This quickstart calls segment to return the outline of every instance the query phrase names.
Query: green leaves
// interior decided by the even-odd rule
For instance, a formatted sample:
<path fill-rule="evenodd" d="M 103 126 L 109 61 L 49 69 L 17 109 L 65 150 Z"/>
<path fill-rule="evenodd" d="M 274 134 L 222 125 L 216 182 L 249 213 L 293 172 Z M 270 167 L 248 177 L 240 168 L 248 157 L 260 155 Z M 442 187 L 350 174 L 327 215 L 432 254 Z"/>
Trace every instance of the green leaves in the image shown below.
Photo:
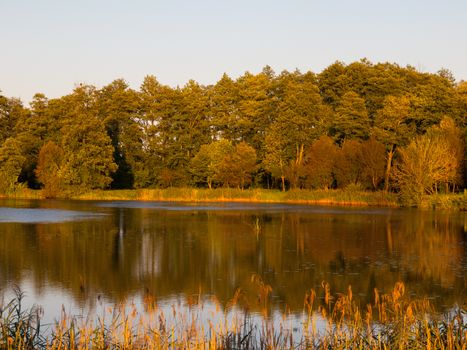
<path fill-rule="evenodd" d="M 21 171 L 22 166 L 26 158 L 23 156 L 19 142 L 15 139 L 10 137 L 11 138 L 7 138 L 0 148 L 0 193 L 9 193 L 14 191 L 18 184 L 18 177 Z"/>
<path fill-rule="evenodd" d="M 90 189 L 105 188 L 109 186 L 112 180 L 110 175 L 117 170 L 117 166 L 113 160 L 113 149 L 110 138 L 106 133 L 103 124 L 96 118 L 80 115 L 74 121 L 74 123 L 65 128 L 62 143 L 65 161 L 64 165 L 64 181 L 66 185 L 75 186 L 84 190 Z"/>
<path fill-rule="evenodd" d="M 29 110 L 18 100 L 0 96 L 0 148 L 10 137 L 16 141 L 24 159 L 20 166 L 20 173 L 13 182 L 26 182 L 33 188 L 40 187 L 36 177 L 40 151 L 50 140 L 64 151 L 61 167 L 64 186 L 70 188 L 137 188 L 167 186 L 249 186 L 255 173 L 257 186 L 292 188 L 345 186 L 359 181 L 369 188 L 378 189 L 381 183 L 381 163 L 385 161 L 384 184 L 388 191 L 393 160 L 397 161 L 399 149 L 442 122 L 447 115 L 460 130 L 461 150 L 466 136 L 467 88 L 465 83 L 456 84 L 449 72 L 441 71 L 437 74 L 421 73 L 412 68 L 389 63 L 374 64 L 365 59 L 348 64 L 336 62 L 317 75 L 311 72 L 287 71 L 276 74 L 268 65 L 258 74 L 246 73 L 235 79 L 225 74 L 213 86 L 204 86 L 192 80 L 183 86 L 174 88 L 159 83 L 154 76 L 147 76 L 138 91 L 131 89 L 124 80 L 118 79 L 100 89 L 90 85 L 79 85 L 68 95 L 55 99 L 48 99 L 42 94 L 36 94 Z M 317 156 L 320 152 L 328 152 L 342 167 L 329 173 L 325 154 Z M 347 152 L 351 144 L 359 145 L 361 153 L 357 158 Z M 327 136 L 332 137 L 333 145 L 323 139 Z M 445 133 L 443 137 L 452 138 L 451 134 Z"/>

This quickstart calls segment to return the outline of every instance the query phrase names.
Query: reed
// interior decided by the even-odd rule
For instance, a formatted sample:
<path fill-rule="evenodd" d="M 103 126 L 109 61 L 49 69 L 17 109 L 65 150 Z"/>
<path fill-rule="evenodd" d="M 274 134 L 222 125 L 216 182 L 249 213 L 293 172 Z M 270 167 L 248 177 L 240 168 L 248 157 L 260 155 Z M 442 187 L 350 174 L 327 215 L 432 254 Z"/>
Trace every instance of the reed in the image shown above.
<path fill-rule="evenodd" d="M 130 200 L 196 202 L 237 202 L 270 203 L 285 203 L 308 204 L 369 206 L 389 206 L 393 207 L 398 206 L 396 195 L 391 193 L 348 190 L 292 190 L 284 192 L 278 190 L 256 189 L 243 190 L 231 188 L 203 189 L 190 188 L 169 188 L 165 189 L 114 190 L 102 191 L 93 191 L 72 197 L 76 199 L 95 200 Z"/>
<path fill-rule="evenodd" d="M 229 303 L 224 307 L 214 298 L 209 300 L 216 305 L 215 311 L 208 312 L 208 317 L 201 317 L 205 305 L 202 296 L 189 299 L 186 306 L 173 305 L 170 311 L 159 307 L 154 296 L 145 296 L 143 311 L 133 304 L 122 304 L 106 310 L 102 316 L 79 318 L 63 312 L 59 320 L 46 330 L 40 325 L 40 308 L 34 308 L 26 312 L 21 309 L 22 293 L 17 291 L 17 297 L 0 309 L 0 349 L 7 349 L 294 349 L 467 349 L 467 310 L 462 306 L 444 315 L 436 314 L 428 299 L 414 299 L 409 296 L 402 283 L 397 283 L 390 293 L 381 294 L 375 289 L 374 302 L 361 308 L 354 297 L 350 286 L 344 294 L 333 294 L 329 285 L 323 282 L 321 290 L 311 290 L 306 294 L 300 323 L 293 323 L 285 312 L 282 319 L 278 322 L 268 315 L 271 287 L 256 275 L 251 279 L 258 289 L 258 303 L 264 311 L 261 316 L 256 316 L 241 308 L 242 291 L 237 290 Z"/>
<path fill-rule="evenodd" d="M 233 202 L 266 203 L 312 204 L 323 205 L 401 207 L 405 205 L 396 193 L 389 193 L 382 191 L 372 192 L 350 187 L 345 189 L 321 190 L 304 190 L 300 189 L 285 191 L 262 189 L 249 189 L 243 190 L 232 188 L 203 189 L 186 187 L 185 188 L 146 189 L 124 190 L 94 190 L 82 193 L 65 192 L 58 198 L 82 200 L 129 200 L 152 201 L 197 202 Z M 420 208 L 462 211 L 467 211 L 467 191 L 457 194 L 437 194 L 424 196 Z M 44 198 L 42 190 L 33 190 L 25 188 L 21 188 L 11 193 L 0 195 L 0 198 L 29 199 L 40 199 Z"/>

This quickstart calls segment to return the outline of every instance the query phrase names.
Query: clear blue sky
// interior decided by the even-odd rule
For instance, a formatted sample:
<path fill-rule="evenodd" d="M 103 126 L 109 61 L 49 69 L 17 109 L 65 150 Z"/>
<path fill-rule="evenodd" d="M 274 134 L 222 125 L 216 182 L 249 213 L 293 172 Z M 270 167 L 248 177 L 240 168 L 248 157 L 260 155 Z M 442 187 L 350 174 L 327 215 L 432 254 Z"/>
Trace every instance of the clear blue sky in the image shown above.
<path fill-rule="evenodd" d="M 259 72 L 263 66 L 270 65 L 276 71 L 297 69 L 318 72 L 338 59 L 347 63 L 366 57 L 374 62 L 389 61 L 405 65 L 409 64 L 423 71 L 436 72 L 442 67 L 450 69 L 458 80 L 467 80 L 467 0 L 279 0 L 93 0 L 0 0 L 0 89 L 4 95 L 30 101 L 34 93 L 43 92 L 49 97 L 57 97 L 71 92 L 75 84 L 83 82 L 101 87 L 118 78 L 125 78 L 133 88 L 138 88 L 146 75 L 155 75 L 161 83 L 173 86 L 185 84 L 191 78 L 203 84 L 215 83 L 224 71 L 235 78 L 247 71 Z"/>

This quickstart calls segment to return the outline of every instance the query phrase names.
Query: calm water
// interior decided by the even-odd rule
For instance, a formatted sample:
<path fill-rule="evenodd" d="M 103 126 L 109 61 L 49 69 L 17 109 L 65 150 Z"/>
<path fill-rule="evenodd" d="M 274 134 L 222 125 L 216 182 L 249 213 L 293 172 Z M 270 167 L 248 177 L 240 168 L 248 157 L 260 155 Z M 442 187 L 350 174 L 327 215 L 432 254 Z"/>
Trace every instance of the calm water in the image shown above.
<path fill-rule="evenodd" d="M 241 287 L 251 310 L 257 310 L 257 289 L 251 281 L 252 275 L 257 274 L 272 287 L 272 308 L 278 310 L 288 307 L 293 313 L 302 311 L 305 292 L 311 288 L 319 290 L 322 281 L 328 281 L 333 291 L 345 292 L 350 284 L 354 293 L 363 303 L 371 302 L 374 287 L 388 292 L 397 281 L 403 281 L 410 292 L 418 296 L 429 296 L 440 311 L 465 302 L 467 294 L 467 213 L 452 213 L 378 208 L 362 209 L 289 205 L 217 204 L 192 205 L 154 202 L 129 202 L 27 201 L 1 200 L 0 205 L 0 291 L 8 295 L 14 285 L 20 286 L 26 293 L 29 302 L 43 304 L 50 319 L 58 317 L 62 305 L 73 310 L 94 308 L 102 303 L 115 303 L 125 300 L 141 300 L 147 295 L 156 295 L 158 302 L 169 304 L 175 300 L 184 302 L 200 293 L 206 296 L 214 296 L 224 305 L 231 299 L 236 289 Z"/>

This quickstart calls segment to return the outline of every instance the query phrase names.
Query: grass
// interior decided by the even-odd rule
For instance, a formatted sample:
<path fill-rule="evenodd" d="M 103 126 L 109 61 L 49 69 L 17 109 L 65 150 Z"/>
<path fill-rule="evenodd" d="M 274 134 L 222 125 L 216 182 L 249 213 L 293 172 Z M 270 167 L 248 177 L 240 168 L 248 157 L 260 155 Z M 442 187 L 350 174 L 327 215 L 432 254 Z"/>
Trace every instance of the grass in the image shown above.
<path fill-rule="evenodd" d="M 268 203 L 291 203 L 340 205 L 373 206 L 398 206 L 397 201 L 397 197 L 393 194 L 389 194 L 382 192 L 374 192 L 339 190 L 292 190 L 284 192 L 277 190 L 255 189 L 242 190 L 229 188 L 207 189 L 185 188 L 169 188 L 165 189 L 116 190 L 104 191 L 93 191 L 76 196 L 75 199 L 98 200 L 141 200 L 195 202 L 245 202 Z"/>
<path fill-rule="evenodd" d="M 243 293 L 237 289 L 231 301 L 224 306 L 217 303 L 216 311 L 211 313 L 206 321 L 200 315 L 204 308 L 201 296 L 194 299 L 185 311 L 175 304 L 168 312 L 158 307 L 155 297 L 147 296 L 144 302 L 145 311 L 138 311 L 136 306 L 129 304 L 116 306 L 97 318 L 79 318 L 64 314 L 46 331 L 40 325 L 40 308 L 34 308 L 26 312 L 21 310 L 22 294 L 18 293 L 16 298 L 0 310 L 0 349 L 194 349 L 410 349 L 467 349 L 467 314 L 465 309 L 459 308 L 447 315 L 438 315 L 427 299 L 411 299 L 402 283 L 397 283 L 391 292 L 381 295 L 375 290 L 374 303 L 361 307 L 353 296 L 351 287 L 343 294 L 332 294 L 329 285 L 323 282 L 321 290 L 311 290 L 306 294 L 300 323 L 291 324 L 286 313 L 279 323 L 273 322 L 268 315 L 271 287 L 257 276 L 253 276 L 252 281 L 258 289 L 257 303 L 263 308 L 263 318 L 255 318 L 239 306 Z M 324 321 L 324 326 L 318 327 L 318 320 Z"/>
<path fill-rule="evenodd" d="M 464 190 L 464 193 L 460 194 L 436 194 L 428 196 L 425 196 L 422 202 L 421 207 L 425 208 L 436 209 L 454 209 L 462 211 L 467 211 L 467 190 Z"/>
<path fill-rule="evenodd" d="M 161 189 L 109 190 L 95 190 L 65 197 L 78 200 L 124 200 L 157 201 L 198 202 L 233 202 L 311 204 L 328 205 L 398 207 L 402 206 L 397 194 L 380 191 L 374 192 L 355 189 L 311 190 L 291 190 L 283 192 L 279 190 L 255 189 L 242 190 L 231 188 L 204 189 L 194 188 L 174 188 Z M 435 209 L 467 211 L 467 191 L 459 194 L 437 194 L 424 197 L 420 207 L 428 209 Z M 43 198 L 42 191 L 23 188 L 4 196 L 5 198 L 39 199 Z"/>

